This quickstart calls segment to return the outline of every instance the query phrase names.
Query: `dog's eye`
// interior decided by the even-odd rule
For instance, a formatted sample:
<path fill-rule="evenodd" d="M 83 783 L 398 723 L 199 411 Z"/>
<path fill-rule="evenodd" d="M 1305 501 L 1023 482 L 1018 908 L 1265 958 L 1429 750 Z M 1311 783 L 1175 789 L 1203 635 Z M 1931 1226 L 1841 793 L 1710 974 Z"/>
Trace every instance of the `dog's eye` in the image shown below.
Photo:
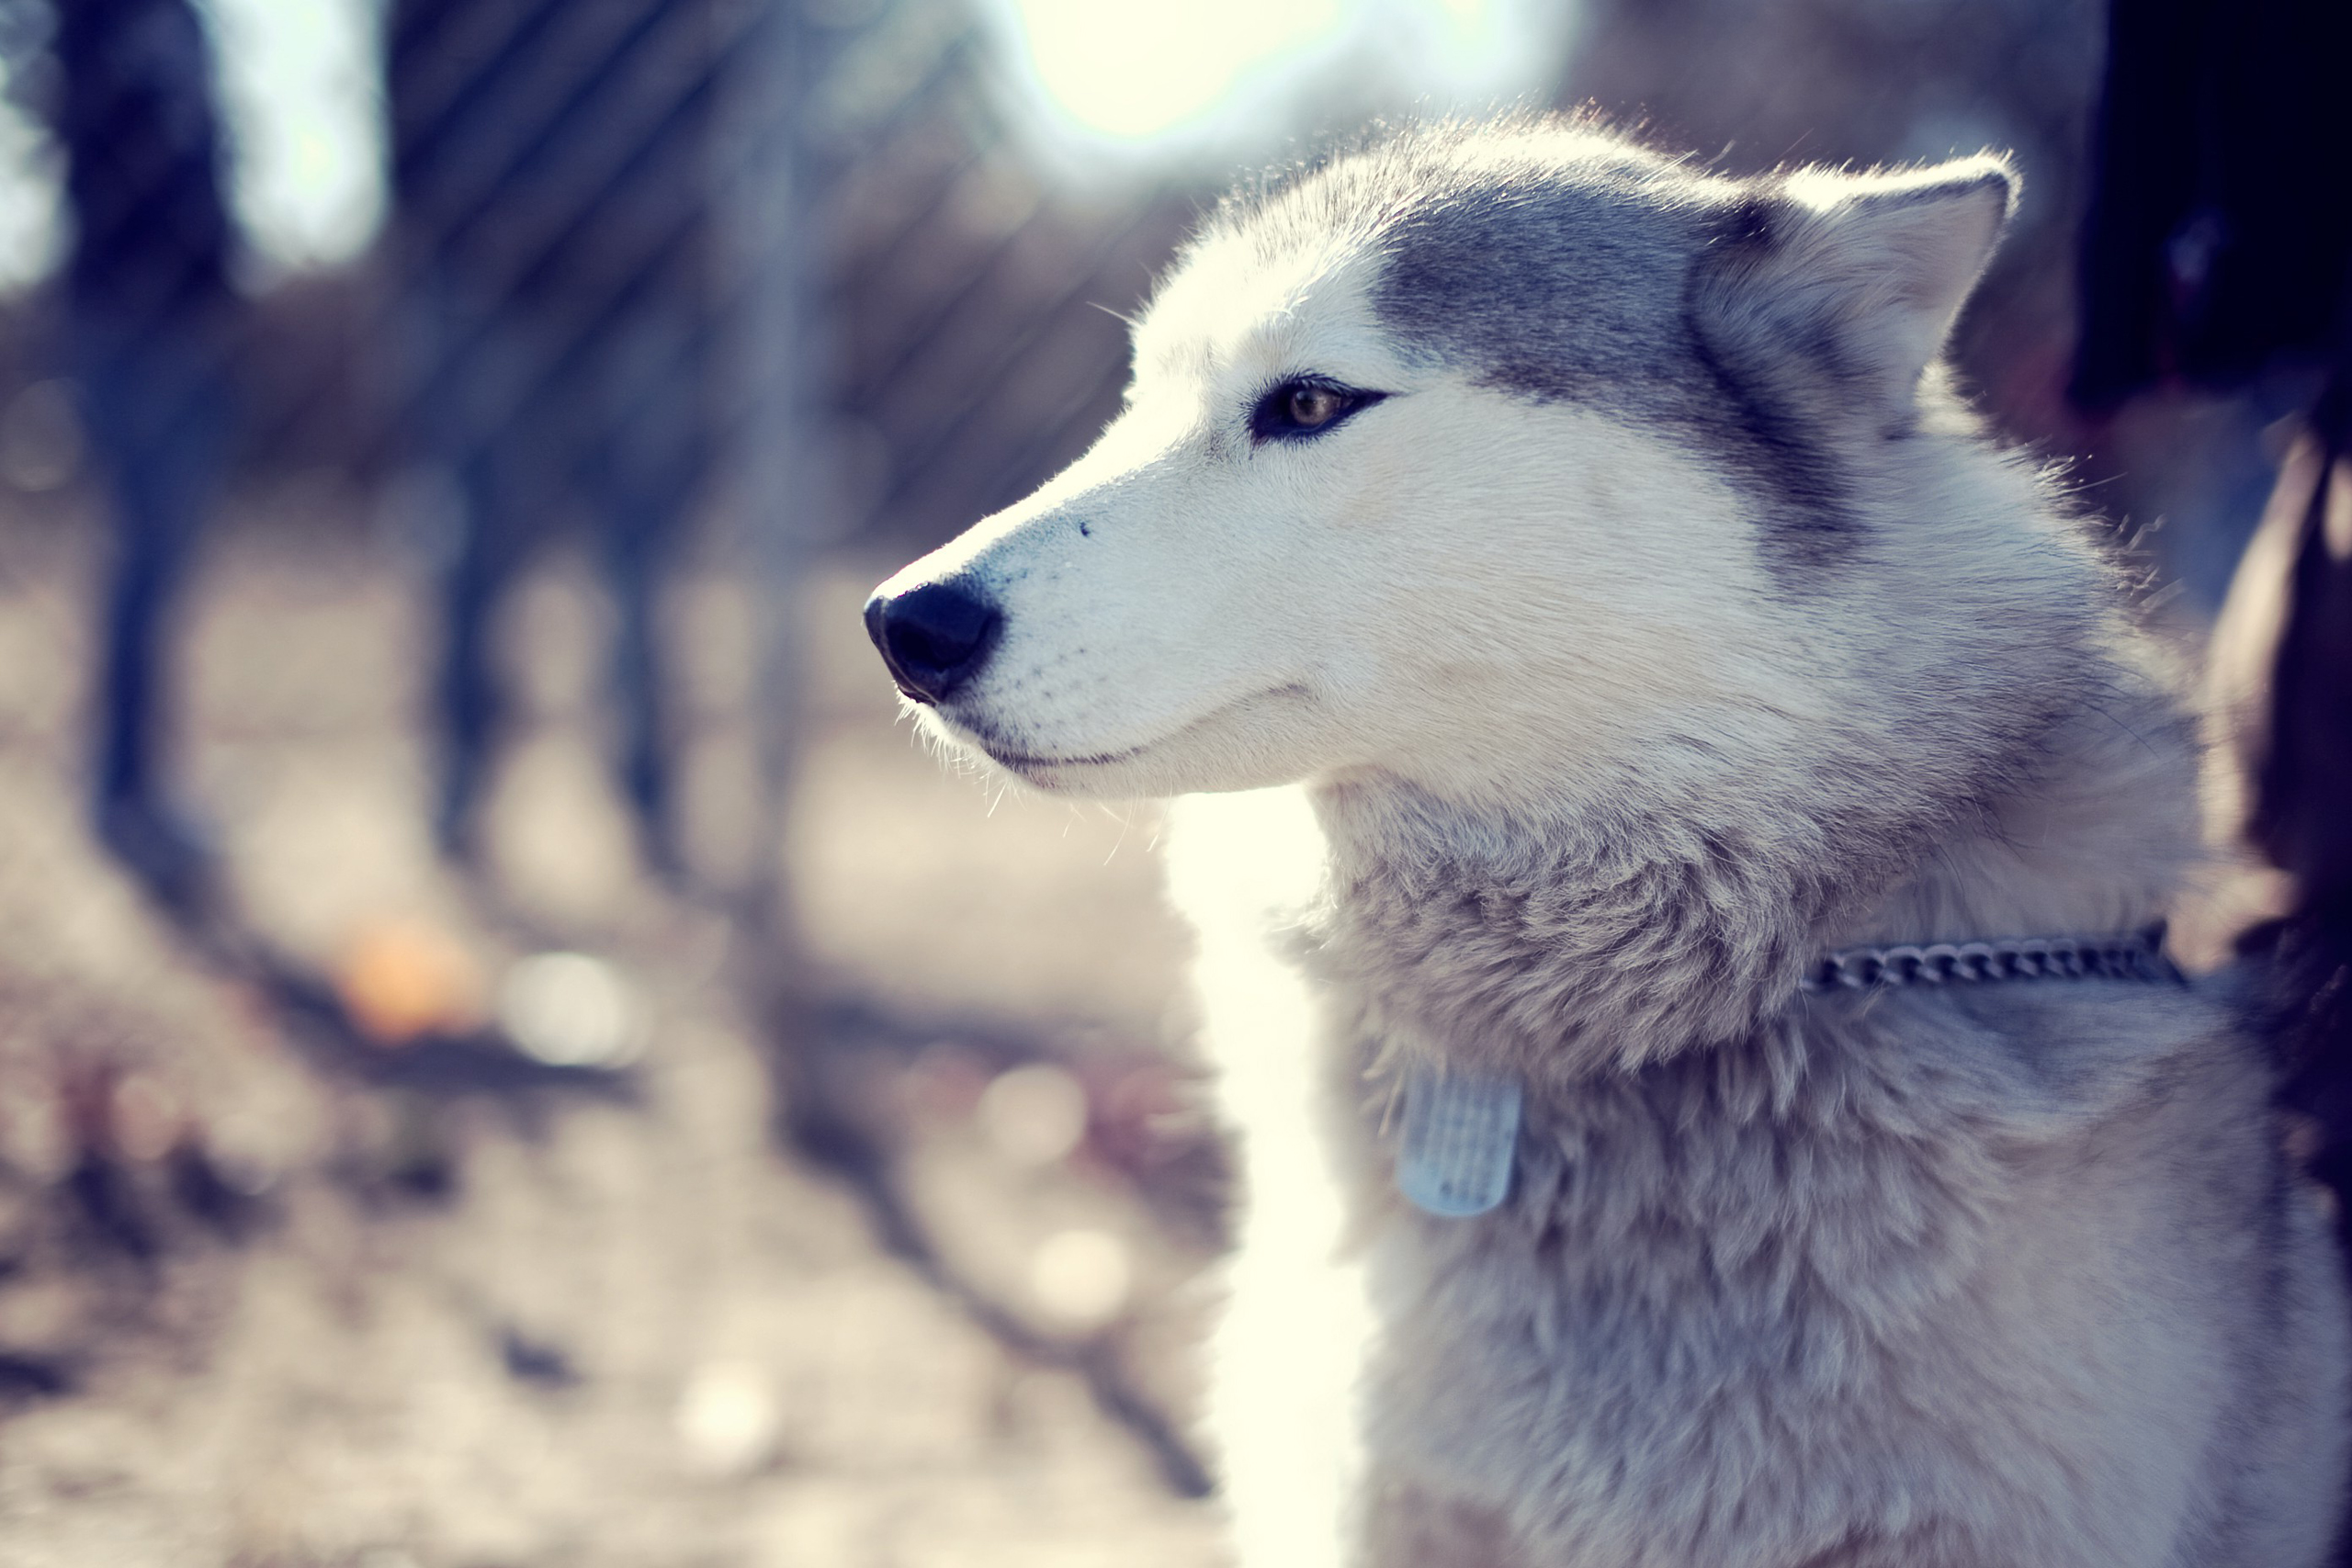
<path fill-rule="evenodd" d="M 1287 423 L 1302 429 L 1319 428 L 1338 417 L 1342 411 L 1344 401 L 1340 394 L 1331 388 L 1309 385 L 1296 388 L 1288 393 L 1283 409 Z"/>
<path fill-rule="evenodd" d="M 1331 429 L 1355 412 L 1380 400 L 1386 394 L 1353 389 L 1323 378 L 1311 377 L 1288 379 L 1263 394 L 1253 410 L 1250 421 L 1252 442 L 1306 439 Z"/>

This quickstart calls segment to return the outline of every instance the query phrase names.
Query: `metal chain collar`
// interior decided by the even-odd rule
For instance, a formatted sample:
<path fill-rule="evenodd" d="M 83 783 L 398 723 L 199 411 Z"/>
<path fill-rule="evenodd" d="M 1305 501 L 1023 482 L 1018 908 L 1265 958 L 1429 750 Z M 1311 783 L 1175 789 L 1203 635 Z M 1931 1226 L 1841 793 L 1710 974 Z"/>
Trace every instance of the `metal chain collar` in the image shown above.
<path fill-rule="evenodd" d="M 1852 948 L 1832 952 L 1816 962 L 1800 983 L 1803 989 L 1814 993 L 1886 987 L 2052 978 L 2101 978 L 2152 982 L 2180 981 L 2181 974 L 2162 953 L 2165 925 L 2160 922 L 2132 935 L 2095 938 L 2037 938 L 2003 941 Z"/>
<path fill-rule="evenodd" d="M 1505 1202 L 1512 1187 L 1526 1095 L 1513 1079 L 1441 1071 L 1426 1066 L 1414 1069 L 1404 1088 L 1404 1121 L 1394 1177 L 1400 1193 L 1426 1213 L 1449 1221 L 1487 1213 Z M 2161 951 L 2165 928 L 2160 923 L 2136 934 L 2104 938 L 2046 938 L 1844 949 L 1824 955 L 1800 983 L 1806 991 L 1869 990 L 1883 987 L 1981 983 L 2042 978 L 2094 978 L 2178 982 L 2183 978 Z"/>

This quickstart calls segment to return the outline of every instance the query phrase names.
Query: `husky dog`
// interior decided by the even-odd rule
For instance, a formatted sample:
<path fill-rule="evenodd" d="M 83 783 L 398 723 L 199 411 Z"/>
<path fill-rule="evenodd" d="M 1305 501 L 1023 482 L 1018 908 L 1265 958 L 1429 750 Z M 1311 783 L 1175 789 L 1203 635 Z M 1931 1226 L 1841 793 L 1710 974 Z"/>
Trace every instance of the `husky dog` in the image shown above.
<path fill-rule="evenodd" d="M 2318 1205 L 2278 1152 L 2268 1061 L 2222 1006 L 2136 947 L 2196 853 L 2190 731 L 2121 615 L 2115 575 L 2032 466 L 1991 446 L 1947 388 L 1939 349 L 2007 220 L 2016 178 L 1990 155 L 1907 172 L 1720 178 L 1576 121 L 1409 131 L 1228 205 L 1182 256 L 1136 330 L 1128 407 L 1074 468 L 883 585 L 866 616 L 897 681 L 936 732 L 1047 793 L 1114 797 L 1301 787 L 1196 813 L 1194 838 L 1293 813 L 1305 855 L 1239 837 L 1254 886 L 1179 861 L 1176 891 L 1206 912 L 1201 963 L 1250 1193 L 1216 1410 L 1245 1562 L 1407 1568 L 2290 1568 L 2327 1558 L 2347 1470 L 2347 1303 Z M 1283 920 L 1292 971 L 1235 930 L 1296 858 L 1321 869 Z"/>

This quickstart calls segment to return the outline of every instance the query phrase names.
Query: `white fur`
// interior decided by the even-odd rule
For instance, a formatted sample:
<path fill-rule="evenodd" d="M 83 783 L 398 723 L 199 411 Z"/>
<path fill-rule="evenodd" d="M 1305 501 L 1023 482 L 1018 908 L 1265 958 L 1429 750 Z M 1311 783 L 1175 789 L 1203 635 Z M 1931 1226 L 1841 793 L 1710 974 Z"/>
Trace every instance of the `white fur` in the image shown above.
<path fill-rule="evenodd" d="M 953 578 L 1002 611 L 1000 642 L 929 721 L 1043 790 L 1086 795 L 1287 789 L 1186 806 L 1171 885 L 1200 924 L 1208 1030 L 1241 1145 L 1247 1206 L 1215 1402 L 1245 1563 L 1384 1568 L 1965 1568 L 2315 1565 L 2334 1537 L 2346 1462 L 2346 1310 L 2337 1258 L 2276 1146 L 2267 1061 L 2211 998 L 2109 982 L 1800 998 L 1796 976 L 1821 950 L 1852 942 L 2126 931 L 2159 915 L 2195 849 L 2187 727 L 2117 611 L 2110 576 L 2028 466 L 1986 446 L 1933 360 L 2007 211 L 2010 176 L 1992 159 L 1902 175 L 1807 175 L 1752 187 L 1702 176 L 1589 132 L 1539 127 L 1485 137 L 1407 139 L 1276 195 L 1196 249 L 1138 327 L 1130 406 L 1087 457 L 1036 495 L 899 575 L 884 593 Z M 1593 307 L 1668 324 L 1656 373 L 1600 330 L 1585 348 L 1531 300 L 1523 327 L 1558 363 L 1510 365 L 1510 303 L 1471 294 L 1401 333 L 1393 280 L 1433 227 L 1510 223 L 1550 204 L 1623 225 L 1621 242 L 1566 257 L 1680 256 Z M 1432 1220 L 1395 1197 L 1386 1109 L 1404 1058 L 1517 1077 L 1530 1100 L 1511 1201 L 1476 1221 Z M 1307 372 L 1387 396 L 1314 440 L 1252 442 L 1248 412 L 1269 387 Z M 1817 450 L 1743 435 L 1729 386 L 1797 417 Z"/>

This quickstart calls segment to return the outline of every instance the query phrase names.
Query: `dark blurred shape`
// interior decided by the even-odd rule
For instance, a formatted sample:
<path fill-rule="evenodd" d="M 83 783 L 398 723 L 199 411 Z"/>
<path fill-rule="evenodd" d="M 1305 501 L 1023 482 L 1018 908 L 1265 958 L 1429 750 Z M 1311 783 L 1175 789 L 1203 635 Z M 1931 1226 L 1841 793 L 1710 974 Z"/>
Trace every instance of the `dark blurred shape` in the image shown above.
<path fill-rule="evenodd" d="M 231 1182 L 200 1140 L 183 1138 L 168 1156 L 167 1173 L 172 1195 L 183 1211 L 201 1223 L 223 1241 L 242 1241 L 253 1234 L 266 1218 L 264 1207 L 255 1195 Z"/>
<path fill-rule="evenodd" d="M 2340 341 L 2344 280 L 2352 253 L 2352 204 L 2343 199 L 2346 173 L 2352 168 L 2352 122 L 2344 116 L 2339 84 L 2352 48 L 2352 8 L 2325 0 L 2115 0 L 2095 157 L 2095 187 L 2081 251 L 2081 331 L 2070 394 L 2079 405 L 2100 412 L 2167 378 L 2233 389 L 2263 372 L 2281 356 L 2308 361 Z"/>
<path fill-rule="evenodd" d="M 511 1325 L 500 1328 L 497 1337 L 501 1360 L 506 1371 L 514 1380 L 549 1388 L 575 1387 L 582 1379 L 571 1357 L 560 1347 L 534 1338 Z"/>
<path fill-rule="evenodd" d="M 445 847 L 464 853 L 502 716 L 490 636 L 492 614 L 526 560 L 567 515 L 585 525 L 611 587 L 618 619 L 613 676 L 621 716 L 620 773 L 651 863 L 667 874 L 679 869 L 667 713 L 657 646 L 657 600 L 710 468 L 715 445 L 714 344 L 730 316 L 715 291 L 711 251 L 713 100 L 750 10 L 705 0 L 395 0 L 389 21 L 387 63 L 404 366 L 401 413 L 414 454 L 434 470 L 447 496 L 439 703 L 445 742 L 439 826 Z"/>
<path fill-rule="evenodd" d="M 2242 563 L 2216 631 L 2211 657 L 2239 827 L 2245 841 L 2285 876 L 2283 912 L 2240 937 L 2239 957 L 2256 1008 L 2281 1049 L 2290 1077 L 2285 1099 L 2311 1122 L 2311 1168 L 2337 1193 L 2336 1224 L 2352 1249 L 2352 408 L 2350 366 L 2341 367 L 2284 467 L 2270 508 Z"/>
<path fill-rule="evenodd" d="M 56 1397 L 76 1392 L 77 1381 L 63 1363 L 51 1359 L 9 1352 L 0 1352 L 0 1398 Z"/>
<path fill-rule="evenodd" d="M 113 499 L 119 537 L 105 627 L 94 810 L 101 838 L 168 903 L 187 909 L 204 895 L 208 857 L 198 836 L 170 806 L 166 783 L 166 654 L 177 587 L 223 471 L 233 419 L 228 355 L 236 306 L 228 278 L 231 229 L 218 186 L 219 138 L 206 39 L 187 0 L 67 0 L 56 6 L 51 53 L 58 71 L 53 121 L 67 159 L 65 186 L 77 232 L 64 276 L 71 359 L 81 389 L 87 436 Z"/>
<path fill-rule="evenodd" d="M 2247 834 L 2272 863 L 2296 876 L 2305 914 L 2340 931 L 2344 953 L 2352 956 L 2352 382 L 2339 377 L 2313 420 L 2320 462 L 2281 476 L 2282 495 L 2294 519 L 2269 694 L 2267 733 L 2247 760 L 2255 781 Z"/>
<path fill-rule="evenodd" d="M 115 1063 L 102 1059 L 71 1068 L 60 1087 L 74 1158 L 61 1185 L 74 1218 L 77 1239 L 89 1250 L 126 1258 L 143 1267 L 156 1263 L 164 1244 L 148 1203 L 134 1175 L 135 1156 L 124 1134 L 122 1073 Z"/>
<path fill-rule="evenodd" d="M 141 1263 L 153 1263 L 161 1251 L 161 1244 L 126 1166 L 110 1151 L 94 1147 L 85 1150 L 65 1179 L 65 1190 L 77 1206 L 86 1239 L 98 1246 L 119 1252 Z"/>
<path fill-rule="evenodd" d="M 2242 974 L 2289 1068 L 2286 1101 L 2313 1122 L 2312 1169 L 2336 1190 L 2338 1230 L 2352 1243 L 2352 206 L 2343 199 L 2352 145 L 2335 85 L 2352 39 L 2352 14 L 2326 0 L 2257 0 L 2228 6 L 2115 0 L 2092 208 L 2082 251 L 2083 323 L 2073 395 L 2100 409 L 2171 378 L 2227 389 L 2301 367 L 2325 376 L 2230 590 L 2211 654 L 2236 833 L 2284 877 L 2282 913 L 2240 938 Z"/>

